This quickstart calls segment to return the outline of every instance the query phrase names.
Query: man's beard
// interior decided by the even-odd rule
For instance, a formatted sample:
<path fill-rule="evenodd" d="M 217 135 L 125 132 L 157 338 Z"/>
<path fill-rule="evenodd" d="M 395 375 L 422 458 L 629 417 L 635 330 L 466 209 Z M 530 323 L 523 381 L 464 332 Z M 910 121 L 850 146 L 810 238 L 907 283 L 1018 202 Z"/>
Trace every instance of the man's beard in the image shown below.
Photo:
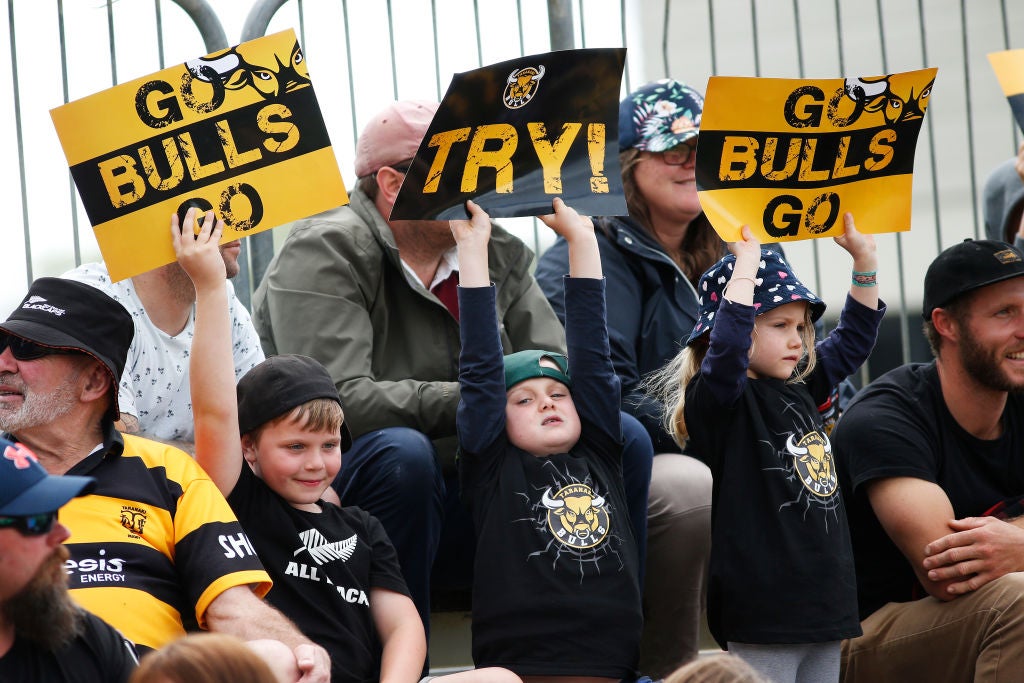
<path fill-rule="evenodd" d="M 78 382 L 81 372 L 75 371 L 65 378 L 60 385 L 45 395 L 40 395 L 27 388 L 19 375 L 10 374 L 0 377 L 0 385 L 7 385 L 20 391 L 22 395 L 22 405 L 13 412 L 0 411 L 0 429 L 9 433 L 16 434 L 21 430 L 51 423 L 70 412 L 78 402 Z"/>
<path fill-rule="evenodd" d="M 67 575 L 63 565 L 69 556 L 68 550 L 62 545 L 56 548 L 54 552 L 40 567 L 30 582 L 20 591 L 0 606 L 4 622 L 14 627 L 16 637 L 27 639 L 51 652 L 58 650 L 80 634 L 82 627 L 82 610 L 72 601 L 67 588 Z"/>
<path fill-rule="evenodd" d="M 994 390 L 1014 393 L 1024 391 L 1024 382 L 1016 383 L 1003 369 L 1000 362 L 1001 356 L 996 352 L 987 350 L 975 341 L 969 330 L 965 329 L 962 335 L 959 350 L 960 360 L 962 365 L 972 378 L 983 386 Z"/>

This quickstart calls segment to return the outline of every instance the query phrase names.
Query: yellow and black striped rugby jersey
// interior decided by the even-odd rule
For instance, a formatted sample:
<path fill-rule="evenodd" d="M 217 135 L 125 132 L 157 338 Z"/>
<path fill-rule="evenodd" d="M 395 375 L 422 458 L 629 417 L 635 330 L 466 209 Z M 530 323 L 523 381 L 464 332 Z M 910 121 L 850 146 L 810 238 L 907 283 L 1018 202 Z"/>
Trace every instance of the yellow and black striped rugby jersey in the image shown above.
<path fill-rule="evenodd" d="M 187 631 L 203 626 L 207 606 L 225 589 L 250 584 L 262 598 L 272 585 L 242 527 L 214 483 L 191 457 L 172 446 L 130 435 L 121 435 L 110 426 L 102 447 L 67 472 L 96 477 L 98 486 L 92 494 L 72 500 L 61 509 L 59 519 L 72 533 L 66 544 L 72 556 L 66 565 L 72 595 L 78 603 L 110 623 L 142 649 L 158 648 Z"/>

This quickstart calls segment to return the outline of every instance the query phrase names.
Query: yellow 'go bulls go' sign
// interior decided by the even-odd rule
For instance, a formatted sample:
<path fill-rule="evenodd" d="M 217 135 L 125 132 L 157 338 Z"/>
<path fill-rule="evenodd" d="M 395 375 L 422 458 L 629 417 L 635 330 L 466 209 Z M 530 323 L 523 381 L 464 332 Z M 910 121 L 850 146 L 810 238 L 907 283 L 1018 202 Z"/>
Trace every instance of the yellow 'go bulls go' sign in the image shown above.
<path fill-rule="evenodd" d="M 728 242 L 740 239 L 740 227 L 746 223 L 763 243 L 832 236 L 843 233 L 842 214 L 853 212 L 860 230 L 874 233 L 910 230 L 913 155 L 937 69 L 932 68 L 883 76 L 819 80 L 719 77 L 709 79 L 699 138 L 696 174 L 701 206 L 720 236 Z"/>
<path fill-rule="evenodd" d="M 169 216 L 188 204 L 214 210 L 227 224 L 223 241 L 229 241 L 347 203 L 348 199 L 301 50 L 292 30 L 260 38 L 104 91 L 50 111 L 73 176 L 112 279 L 119 280 L 174 261 L 168 230 Z"/>

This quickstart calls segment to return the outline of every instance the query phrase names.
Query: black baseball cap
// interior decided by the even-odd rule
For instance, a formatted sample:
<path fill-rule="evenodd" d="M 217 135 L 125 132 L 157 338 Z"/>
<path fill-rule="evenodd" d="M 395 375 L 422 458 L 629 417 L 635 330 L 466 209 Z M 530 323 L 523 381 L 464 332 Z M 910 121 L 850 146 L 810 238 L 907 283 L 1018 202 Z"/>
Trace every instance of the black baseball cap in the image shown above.
<path fill-rule="evenodd" d="M 309 401 L 320 398 L 331 399 L 341 404 L 337 389 L 329 373 L 321 363 L 310 357 L 300 355 L 284 354 L 270 357 L 247 372 L 237 384 L 238 417 L 240 434 L 245 434 Z M 352 436 L 346 421 L 341 424 L 341 451 L 346 452 L 352 445 Z"/>
<path fill-rule="evenodd" d="M 1009 244 L 1001 241 L 967 239 L 940 253 L 929 266 L 925 277 L 922 315 L 925 320 L 930 320 L 933 310 L 944 306 L 958 297 L 981 287 L 1016 277 L 1024 276 L 1024 254 Z"/>
<path fill-rule="evenodd" d="M 114 420 L 119 419 L 118 388 L 134 334 L 134 322 L 127 310 L 118 302 L 100 290 L 85 283 L 61 278 L 45 277 L 35 280 L 21 303 L 0 326 L 0 330 L 45 347 L 77 351 L 91 356 L 103 364 L 111 376 L 112 398 L 110 414 Z"/>

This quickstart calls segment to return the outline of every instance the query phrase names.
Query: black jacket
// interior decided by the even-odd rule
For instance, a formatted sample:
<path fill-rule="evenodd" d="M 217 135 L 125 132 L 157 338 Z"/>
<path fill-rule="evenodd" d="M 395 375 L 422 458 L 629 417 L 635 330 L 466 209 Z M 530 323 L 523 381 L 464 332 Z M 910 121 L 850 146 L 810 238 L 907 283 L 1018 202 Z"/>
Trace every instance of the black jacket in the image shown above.
<path fill-rule="evenodd" d="M 696 321 L 698 304 L 696 290 L 676 264 L 663 249 L 639 224 L 627 217 L 607 217 L 595 219 L 603 269 L 606 282 L 609 337 L 614 368 L 622 383 L 623 410 L 640 419 L 651 436 L 656 453 L 680 452 L 680 448 L 661 426 L 662 406 L 639 390 L 640 381 L 647 374 L 660 368 L 681 350 Z M 560 238 L 539 259 L 535 274 L 537 280 L 559 318 L 564 322 L 563 286 L 562 277 L 568 273 L 568 246 L 564 239 Z M 696 221 L 706 221 L 702 214 Z"/>

